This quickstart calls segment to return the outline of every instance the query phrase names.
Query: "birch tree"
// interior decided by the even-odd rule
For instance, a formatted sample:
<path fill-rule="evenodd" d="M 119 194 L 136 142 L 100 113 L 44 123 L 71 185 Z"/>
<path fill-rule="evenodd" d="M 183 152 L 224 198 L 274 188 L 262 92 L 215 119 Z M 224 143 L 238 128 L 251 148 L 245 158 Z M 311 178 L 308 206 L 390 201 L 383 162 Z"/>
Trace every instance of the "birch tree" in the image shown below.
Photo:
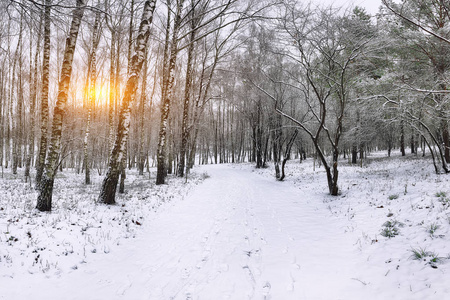
<path fill-rule="evenodd" d="M 38 75 L 38 69 L 39 60 L 41 49 L 42 27 L 43 21 L 43 15 L 41 12 L 39 20 L 39 25 L 37 31 L 37 37 L 35 53 L 34 58 L 34 66 L 32 62 L 31 41 L 30 44 L 30 128 L 30 134 L 28 142 L 28 155 L 26 160 L 25 173 L 25 180 L 30 177 L 30 169 L 32 162 L 34 159 L 35 149 L 34 151 L 35 143 L 35 128 L 36 120 L 35 115 L 37 95 Z M 30 24 L 30 36 L 32 33 L 32 27 Z"/>
<path fill-rule="evenodd" d="M 97 67 L 97 56 L 96 54 L 98 45 L 100 41 L 100 11 L 96 11 L 94 24 L 92 32 L 92 47 L 89 54 L 88 61 L 88 78 L 87 80 L 88 84 L 86 87 L 88 93 L 87 100 L 87 113 L 85 134 L 84 141 L 84 160 L 83 164 L 85 169 L 85 184 L 91 184 L 90 173 L 90 158 L 88 149 L 88 145 L 90 132 L 92 113 L 92 109 L 95 103 L 96 91 Z"/>
<path fill-rule="evenodd" d="M 229 0 L 213 2 L 211 1 L 191 1 L 191 6 L 186 8 L 187 12 L 182 16 L 183 7 L 185 0 L 176 0 L 175 18 L 170 46 L 167 57 L 165 71 L 163 77 L 163 85 L 160 126 L 158 148 L 156 184 L 164 184 L 166 176 L 167 139 L 169 115 L 173 93 L 173 88 L 175 80 L 175 65 L 177 60 L 177 56 L 180 51 L 187 48 L 188 52 L 188 63 L 187 61 L 185 88 L 183 100 L 183 107 L 180 143 L 180 163 L 178 167 L 178 174 L 182 176 L 184 173 L 188 139 L 190 130 L 189 125 L 189 109 L 191 100 L 192 62 L 195 43 L 227 27 L 234 33 L 234 31 L 230 25 L 238 23 L 242 20 L 252 18 L 245 13 L 250 11 L 250 3 L 239 12 L 234 5 L 238 2 L 235 0 Z M 184 34 L 178 34 L 185 24 L 189 24 L 188 29 L 185 30 Z M 184 39 L 188 39 L 185 45 L 179 45 Z M 213 70 L 210 74 L 214 74 Z"/>
<path fill-rule="evenodd" d="M 163 97 L 161 103 L 161 115 L 157 156 L 157 171 L 156 184 L 164 184 L 167 170 L 166 171 L 167 147 L 168 142 L 167 139 L 168 123 L 174 84 L 175 80 L 175 67 L 179 50 L 178 49 L 179 38 L 178 36 L 182 22 L 182 14 L 184 2 L 186 0 L 176 0 L 176 11 L 170 46 L 167 63 L 167 67 L 164 65 L 164 73 L 166 77 L 163 82 Z"/>
<path fill-rule="evenodd" d="M 107 173 L 103 181 L 99 197 L 97 202 L 108 204 L 114 204 L 117 185 L 119 177 L 119 167 L 124 155 L 128 137 L 130 122 L 131 104 L 134 100 L 140 74 L 144 60 L 150 32 L 154 12 L 156 4 L 156 0 L 149 0 L 145 2 L 142 15 L 135 46 L 134 54 L 131 59 L 131 65 L 121 106 L 119 117 L 116 137 L 113 149 L 110 155 Z"/>
<path fill-rule="evenodd" d="M 22 7 L 20 14 L 19 33 L 16 47 L 13 58 L 12 76 L 12 80 L 10 98 L 10 115 L 12 119 L 12 156 L 13 160 L 12 169 L 12 174 L 17 174 L 17 167 L 21 164 L 22 128 L 23 93 L 22 78 L 22 60 L 23 62 L 22 54 L 23 42 L 22 44 L 23 36 L 23 20 L 24 10 Z M 17 88 L 16 86 L 16 78 L 18 79 Z M 14 114 L 13 108 L 16 107 L 16 111 Z M 15 101 L 17 105 L 13 105 Z M 18 72 L 17 69 L 17 64 L 18 66 Z"/>
<path fill-rule="evenodd" d="M 55 177 L 60 160 L 62 133 L 63 119 L 65 113 L 72 70 L 72 65 L 77 39 L 81 22 L 85 9 L 85 0 L 76 0 L 76 7 L 73 11 L 71 24 L 66 42 L 58 90 L 57 100 L 53 115 L 52 132 L 50 143 L 49 151 L 43 175 L 39 185 L 39 192 L 37 202 L 37 209 L 41 211 L 50 211 L 52 207 L 52 196 Z"/>
<path fill-rule="evenodd" d="M 44 169 L 47 150 L 48 136 L 48 124 L 49 110 L 48 105 L 49 83 L 50 59 L 50 52 L 51 16 L 51 8 L 52 0 L 45 0 L 44 15 L 44 25 L 43 48 L 42 71 L 42 83 L 40 101 L 41 101 L 40 112 L 40 121 L 41 127 L 39 149 L 36 166 L 36 186 L 38 187 L 41 181 Z"/>

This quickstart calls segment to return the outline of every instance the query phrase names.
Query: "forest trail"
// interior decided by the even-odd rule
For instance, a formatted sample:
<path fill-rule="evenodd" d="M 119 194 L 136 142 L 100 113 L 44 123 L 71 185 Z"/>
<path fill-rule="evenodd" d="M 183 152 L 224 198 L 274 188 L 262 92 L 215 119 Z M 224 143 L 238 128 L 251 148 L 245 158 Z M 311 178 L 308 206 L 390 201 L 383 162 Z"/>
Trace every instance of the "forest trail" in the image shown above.
<path fill-rule="evenodd" d="M 359 257 L 352 234 L 346 234 L 346 221 L 332 216 L 325 204 L 312 198 L 308 193 L 290 184 L 263 177 L 246 168 L 224 165 L 201 168 L 211 177 L 192 190 L 184 199 L 168 204 L 151 219 L 146 220 L 138 237 L 127 241 L 106 255 L 100 255 L 73 272 L 38 282 L 39 286 L 29 286 L 29 297 L 33 297 L 33 288 L 44 289 L 49 299 L 243 299 L 348 299 L 352 292 L 365 287 L 364 282 L 355 277 L 357 273 Z M 28 294 L 22 288 L 21 295 Z"/>

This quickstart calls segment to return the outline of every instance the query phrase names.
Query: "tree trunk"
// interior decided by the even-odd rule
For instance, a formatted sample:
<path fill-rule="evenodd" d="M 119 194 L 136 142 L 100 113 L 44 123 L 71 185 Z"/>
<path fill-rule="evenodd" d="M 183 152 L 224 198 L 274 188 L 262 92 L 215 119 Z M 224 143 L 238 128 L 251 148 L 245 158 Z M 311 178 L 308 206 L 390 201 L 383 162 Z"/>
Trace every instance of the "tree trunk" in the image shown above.
<path fill-rule="evenodd" d="M 290 158 L 291 149 L 294 142 L 297 136 L 298 132 L 298 130 L 295 130 L 295 131 L 288 143 L 285 150 L 284 157 L 282 163 L 281 171 L 281 175 L 279 179 L 279 181 L 283 181 L 285 177 L 285 167 L 286 163 Z"/>
<path fill-rule="evenodd" d="M 356 143 L 355 142 L 352 146 L 352 164 L 356 164 L 357 162 L 357 157 L 358 151 Z"/>
<path fill-rule="evenodd" d="M 402 156 L 404 156 L 406 155 L 405 150 L 405 139 L 404 126 L 404 122 L 405 121 L 401 120 L 400 125 L 400 149 Z"/>
<path fill-rule="evenodd" d="M 138 116 L 139 114 L 139 130 L 138 161 L 138 165 L 139 175 L 143 175 L 144 169 L 145 160 L 144 149 L 145 131 L 144 127 L 145 109 L 145 103 L 147 98 L 146 91 L 146 87 L 148 67 L 148 57 L 144 63 L 144 67 L 142 81 L 142 87 L 139 105 Z"/>
<path fill-rule="evenodd" d="M 17 174 L 17 169 L 19 164 L 21 144 L 22 135 L 21 131 L 23 98 L 22 82 L 22 50 L 23 12 L 23 8 L 21 11 L 20 20 L 19 35 L 16 49 L 14 54 L 12 72 L 13 79 L 12 77 L 10 100 L 10 115 L 12 119 L 12 159 L 13 157 L 12 172 L 13 174 Z M 18 77 L 17 92 L 17 100 L 15 102 L 14 94 L 14 90 L 16 89 L 15 82 L 16 76 Z M 14 102 L 17 103 L 16 108 L 16 113 L 13 119 L 14 114 L 13 112 Z M 16 68 L 17 60 L 19 63 L 19 70 L 17 75 L 16 73 Z"/>
<path fill-rule="evenodd" d="M 30 52 L 30 80 L 31 85 L 30 90 L 30 134 L 28 142 L 28 155 L 26 160 L 25 171 L 25 181 L 27 181 L 27 178 L 30 178 L 30 169 L 32 161 L 34 156 L 35 138 L 35 117 L 36 103 L 37 89 L 38 67 L 39 57 L 41 41 L 41 33 L 42 29 L 43 17 L 41 16 L 37 33 L 38 35 L 35 54 L 34 61 L 34 67 L 32 68 L 31 58 L 32 56 Z M 31 52 L 31 44 L 30 46 L 30 50 Z"/>
<path fill-rule="evenodd" d="M 116 92 L 116 84 L 115 79 L 116 77 L 115 70 L 116 52 L 115 54 L 116 40 L 116 33 L 114 29 L 111 29 L 111 48 L 110 63 L 109 86 L 109 104 L 108 102 L 109 107 L 108 114 L 109 136 L 109 145 L 108 150 L 111 151 L 113 147 L 114 143 L 114 112 L 116 97 L 117 97 Z"/>
<path fill-rule="evenodd" d="M 56 105 L 54 109 L 52 129 L 52 134 L 50 144 L 49 153 L 45 167 L 45 172 L 41 181 L 39 191 L 37 202 L 37 209 L 41 211 L 50 211 L 52 203 L 52 196 L 54 181 L 60 158 L 63 117 L 66 109 L 66 104 L 68 97 L 69 86 L 71 77 L 72 65 L 79 29 L 85 8 L 85 0 L 77 0 L 77 5 L 73 12 L 73 16 L 70 29 L 65 48 L 60 80 L 58 88 L 58 95 Z"/>
<path fill-rule="evenodd" d="M 88 78 L 89 83 L 87 87 L 88 91 L 87 112 L 87 116 L 85 133 L 84 142 L 84 156 L 85 178 L 85 184 L 91 184 L 90 171 L 90 167 L 91 163 L 88 148 L 88 144 L 90 132 L 91 120 L 92 109 L 95 104 L 96 90 L 96 53 L 98 45 L 100 40 L 99 33 L 100 12 L 97 10 L 93 30 L 93 42 L 90 57 L 87 62 L 90 62 Z"/>
<path fill-rule="evenodd" d="M 121 194 L 125 193 L 125 184 L 126 174 L 127 158 L 128 150 L 126 145 L 125 147 L 122 161 L 120 164 L 120 174 L 119 189 L 119 193 Z"/>
<path fill-rule="evenodd" d="M 13 165 L 13 174 L 17 174 L 17 168 L 22 166 L 22 156 L 23 134 L 24 136 L 23 127 L 23 105 L 24 101 L 23 92 L 23 64 L 22 51 L 23 45 L 22 41 L 23 37 L 23 8 L 21 11 L 21 17 L 19 33 L 18 48 L 18 53 L 15 54 L 18 55 L 19 70 L 18 79 L 18 97 L 17 102 L 16 125 L 16 130 L 14 146 L 15 148 L 14 152 L 16 153 Z"/>
<path fill-rule="evenodd" d="M 181 0 L 177 5 L 177 9 L 171 44 L 170 57 L 167 70 L 167 83 L 162 85 L 165 86 L 165 91 L 163 91 L 163 100 L 161 103 L 161 115 L 159 136 L 157 160 L 157 172 L 156 183 L 157 185 L 164 184 L 166 175 L 167 139 L 167 133 L 168 121 L 175 77 L 175 68 L 178 52 L 178 33 L 182 22 L 181 13 L 185 0 Z"/>
<path fill-rule="evenodd" d="M 131 0 L 130 7 L 130 12 L 129 35 L 128 40 L 127 63 L 128 61 L 127 70 L 127 76 L 129 76 L 132 67 L 131 56 L 132 52 L 133 36 L 133 32 L 134 10 L 134 0 Z M 123 194 L 125 191 L 126 168 L 127 164 L 128 145 L 126 141 L 122 161 L 120 164 L 120 174 L 119 189 L 119 193 Z M 147 54 L 146 47 L 144 49 L 144 62 L 146 59 L 146 52 Z M 136 86 L 137 89 L 137 83 Z M 130 164 L 131 168 L 131 162 Z"/>
<path fill-rule="evenodd" d="M 115 204 L 115 196 L 119 175 L 119 166 L 123 159 L 128 136 L 130 121 L 131 103 L 134 99 L 135 94 L 138 82 L 139 74 L 141 70 L 145 56 L 146 49 L 150 33 L 150 28 L 153 18 L 153 13 L 155 9 L 156 0 L 147 0 L 144 5 L 143 13 L 136 41 L 135 52 L 131 60 L 131 70 L 126 85 L 125 92 L 120 111 L 117 132 L 114 146 L 111 152 L 109 162 L 107 173 L 103 181 L 98 201 L 107 204 Z"/>
<path fill-rule="evenodd" d="M 127 60 L 128 64 L 127 69 L 127 74 L 129 74 L 132 66 L 131 65 L 131 60 L 132 50 L 133 40 L 134 12 L 134 8 L 135 0 L 131 0 L 130 7 L 130 17 L 129 30 L 128 43 Z"/>
<path fill-rule="evenodd" d="M 187 146 L 188 142 L 190 129 L 189 126 L 189 118 L 190 98 L 191 86 L 192 82 L 193 68 L 192 64 L 193 64 L 194 45 L 195 35 L 195 22 L 196 21 L 192 20 L 191 32 L 188 50 L 186 77 L 184 99 L 182 126 L 180 153 L 180 160 L 179 160 L 177 176 L 182 177 L 184 176 L 184 171 L 186 159 Z"/>
<path fill-rule="evenodd" d="M 49 83 L 49 75 L 50 43 L 50 29 L 51 21 L 50 17 L 52 0 L 45 0 L 44 21 L 44 31 L 43 54 L 42 84 L 41 97 L 40 117 L 41 127 L 41 134 L 39 146 L 39 152 L 36 167 L 36 187 L 39 187 L 44 169 L 44 166 L 46 157 L 48 138 L 48 125 L 49 109 L 48 105 Z"/>
<path fill-rule="evenodd" d="M 444 150 L 444 157 L 447 164 L 450 164 L 450 138 L 448 120 L 443 117 L 441 123 L 442 130 L 442 134 Z"/>

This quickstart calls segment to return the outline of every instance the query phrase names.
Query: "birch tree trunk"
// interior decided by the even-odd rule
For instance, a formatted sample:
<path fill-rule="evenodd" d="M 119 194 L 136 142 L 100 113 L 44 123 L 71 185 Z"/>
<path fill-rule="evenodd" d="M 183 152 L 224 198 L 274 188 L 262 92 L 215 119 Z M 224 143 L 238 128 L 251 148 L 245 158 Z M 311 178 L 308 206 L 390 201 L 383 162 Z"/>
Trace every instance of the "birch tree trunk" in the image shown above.
<path fill-rule="evenodd" d="M 19 33 L 18 50 L 16 54 L 18 58 L 19 69 L 18 80 L 18 88 L 17 86 L 18 93 L 18 97 L 16 119 L 16 131 L 15 135 L 16 139 L 14 143 L 15 153 L 14 161 L 13 166 L 13 173 L 17 175 L 17 168 L 22 166 L 22 156 L 23 134 L 24 136 L 23 127 L 23 104 L 24 100 L 23 93 L 23 56 L 22 58 L 23 47 L 22 43 L 23 37 L 23 16 L 24 12 L 22 8 L 21 12 L 21 16 Z"/>
<path fill-rule="evenodd" d="M 35 137 L 35 114 L 36 104 L 37 88 L 38 66 L 39 57 L 41 42 L 41 35 L 43 19 L 43 15 L 41 14 L 37 35 L 38 35 L 35 54 L 34 61 L 34 67 L 31 67 L 32 65 L 31 58 L 32 60 L 31 49 L 30 45 L 30 80 L 31 85 L 30 90 L 30 134 L 28 142 L 28 155 L 26 160 L 25 173 L 25 182 L 30 176 L 30 171 L 31 163 L 33 159 L 34 155 Z M 33 32 L 30 30 L 30 34 Z"/>
<path fill-rule="evenodd" d="M 129 75 L 132 66 L 131 59 L 132 52 L 133 38 L 133 34 L 134 12 L 134 0 L 131 0 L 130 15 L 129 32 L 128 45 L 127 60 L 128 64 L 127 69 L 127 75 Z M 128 153 L 128 149 L 125 145 L 125 149 L 121 163 L 120 170 L 120 176 L 119 193 L 124 193 L 125 191 L 126 168 L 127 163 L 126 161 Z"/>
<path fill-rule="evenodd" d="M 10 110 L 12 134 L 12 156 L 13 160 L 12 167 L 12 173 L 17 175 L 17 168 L 19 164 L 20 150 L 21 146 L 20 141 L 22 137 L 21 132 L 22 105 L 23 99 L 22 88 L 21 84 L 22 72 L 22 48 L 23 14 L 23 10 L 21 11 L 20 22 L 19 35 L 16 49 L 14 54 L 13 63 L 12 74 L 13 78 L 12 79 L 10 99 Z M 15 80 L 17 75 L 19 82 L 17 86 L 17 90 L 16 111 L 15 117 L 13 112 L 15 96 L 14 98 Z M 16 75 L 16 65 L 18 60 L 19 62 L 19 71 Z"/>
<path fill-rule="evenodd" d="M 138 113 L 139 117 L 139 134 L 138 157 L 138 165 L 139 175 L 143 175 L 145 160 L 144 148 L 145 132 L 144 126 L 145 110 L 145 103 L 147 99 L 146 90 L 147 77 L 148 69 L 148 56 L 146 53 L 146 59 L 144 62 L 144 67 L 142 79 L 141 95 L 140 98 Z"/>
<path fill-rule="evenodd" d="M 110 150 L 111 151 L 114 145 L 114 120 L 115 104 L 117 96 L 116 93 L 116 74 L 115 70 L 116 68 L 115 64 L 116 60 L 116 54 L 117 32 L 115 26 L 112 25 L 112 19 L 110 19 L 110 16 L 106 16 L 106 22 L 111 32 L 111 39 L 110 50 L 111 48 L 110 57 L 109 84 L 108 121 L 109 130 L 108 139 L 108 154 Z"/>
<path fill-rule="evenodd" d="M 60 80 L 58 87 L 58 95 L 56 105 L 54 109 L 52 131 L 48 156 L 45 166 L 45 170 L 39 186 L 39 192 L 37 202 L 37 209 L 41 211 L 50 211 L 52 203 L 52 196 L 54 181 L 59 163 L 61 148 L 63 117 L 65 113 L 72 70 L 72 64 L 80 25 L 85 9 L 85 0 L 77 0 L 73 15 L 69 33 L 66 42 Z"/>
<path fill-rule="evenodd" d="M 163 91 L 163 100 L 161 103 L 161 116 L 158 147 L 157 158 L 157 172 L 156 183 L 157 185 L 165 183 L 166 171 L 167 141 L 167 135 L 168 121 L 175 77 L 175 67 L 178 51 L 178 35 L 180 28 L 182 19 L 181 18 L 181 12 L 183 8 L 184 0 L 180 0 L 177 4 L 177 7 L 175 21 L 172 38 L 170 53 L 170 57 L 167 70 L 167 84 L 163 84 L 165 91 Z"/>
<path fill-rule="evenodd" d="M 110 156 L 108 170 L 102 184 L 98 202 L 109 204 L 115 204 L 115 196 L 119 175 L 119 166 L 123 159 L 125 148 L 127 144 L 130 123 L 131 103 L 134 99 L 138 83 L 139 77 L 145 57 L 146 49 L 150 33 L 150 29 L 156 4 L 156 0 L 147 0 L 144 5 L 143 13 L 136 41 L 135 52 L 131 60 L 131 66 L 119 115 L 119 119 L 116 137 L 114 146 Z"/>
<path fill-rule="evenodd" d="M 108 148 L 108 152 L 113 148 L 114 142 L 114 110 L 116 94 L 115 91 L 116 87 L 115 78 L 115 59 L 116 53 L 115 55 L 116 32 L 112 30 L 111 35 L 112 35 L 111 42 L 110 70 L 109 85 L 109 94 L 108 123 L 109 127 Z"/>
<path fill-rule="evenodd" d="M 91 122 L 92 108 L 95 103 L 96 89 L 96 76 L 97 78 L 96 69 L 96 54 L 97 48 L 100 40 L 99 33 L 100 13 L 98 10 L 96 13 L 93 30 L 93 42 L 89 62 L 90 60 L 89 73 L 89 88 L 87 107 L 88 110 L 87 113 L 86 127 L 84 141 L 84 156 L 85 178 L 85 184 L 91 184 L 90 173 L 90 158 L 88 148 L 88 143 L 89 139 Z"/>
<path fill-rule="evenodd" d="M 50 20 L 51 8 L 52 0 L 45 0 L 44 19 L 44 24 L 43 59 L 42 78 L 41 101 L 40 114 L 41 130 L 41 134 L 39 146 L 39 151 L 37 163 L 36 168 L 36 188 L 40 184 L 44 168 L 45 161 L 47 148 L 48 138 L 48 120 L 49 110 L 48 105 L 49 83 L 49 70 L 50 66 L 49 62 L 50 56 L 50 26 L 51 18 Z"/>
<path fill-rule="evenodd" d="M 177 176 L 182 177 L 184 176 L 184 171 L 186 159 L 187 146 L 189 137 L 189 110 L 190 106 L 191 90 L 193 71 L 193 60 L 196 30 L 196 22 L 194 18 L 191 21 L 191 31 L 188 52 L 187 64 L 186 77 L 183 112 L 181 140 L 180 154 L 180 158 L 178 168 Z M 194 6 L 192 3 L 192 10 L 194 10 Z"/>
<path fill-rule="evenodd" d="M 4 119 L 5 119 L 3 115 L 4 99 L 3 94 L 4 96 L 4 89 L 5 83 L 4 85 L 5 78 L 3 65 L 5 64 L 3 62 L 0 72 L 0 156 L 1 174 L 1 178 L 3 178 L 3 172 L 4 162 L 3 164 L 4 155 L 3 150 L 4 152 Z"/>

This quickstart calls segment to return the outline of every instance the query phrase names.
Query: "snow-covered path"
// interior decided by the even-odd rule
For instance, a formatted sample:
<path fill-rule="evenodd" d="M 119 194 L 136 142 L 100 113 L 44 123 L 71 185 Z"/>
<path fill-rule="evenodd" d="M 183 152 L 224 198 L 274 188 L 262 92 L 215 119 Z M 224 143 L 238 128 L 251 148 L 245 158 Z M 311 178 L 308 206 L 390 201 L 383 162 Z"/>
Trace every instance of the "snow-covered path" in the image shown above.
<path fill-rule="evenodd" d="M 143 273 L 148 275 L 147 284 L 153 294 L 152 299 L 188 299 L 190 294 L 194 299 L 262 299 L 272 297 L 276 299 L 306 299 L 335 297 L 341 291 L 349 291 L 351 285 L 362 284 L 351 279 L 351 274 L 355 274 L 350 264 L 354 255 L 350 252 L 353 246 L 342 241 L 346 238 L 342 226 L 330 220 L 330 214 L 321 203 L 310 203 L 307 195 L 296 189 L 246 171 L 213 166 L 206 171 L 212 176 L 193 192 L 185 201 L 157 219 L 146 234 L 154 238 L 155 244 L 148 246 L 149 261 L 143 261 Z M 338 244 L 349 246 L 339 248 Z"/>
<path fill-rule="evenodd" d="M 333 217 L 324 203 L 311 200 L 307 192 L 284 183 L 252 173 L 250 169 L 230 166 L 210 166 L 203 169 L 211 176 L 197 187 L 182 201 L 174 201 L 145 223 L 139 236 L 116 248 L 110 254 L 96 256 L 73 272 L 42 280 L 27 280 L 37 275 L 21 275 L 8 282 L 8 291 L 2 290 L 3 299 L 38 299 L 35 295 L 45 295 L 47 299 L 242 299 L 352 299 L 352 293 L 361 295 L 361 289 L 366 288 L 363 281 L 355 277 L 362 265 L 351 234 L 345 234 L 347 222 Z"/>

